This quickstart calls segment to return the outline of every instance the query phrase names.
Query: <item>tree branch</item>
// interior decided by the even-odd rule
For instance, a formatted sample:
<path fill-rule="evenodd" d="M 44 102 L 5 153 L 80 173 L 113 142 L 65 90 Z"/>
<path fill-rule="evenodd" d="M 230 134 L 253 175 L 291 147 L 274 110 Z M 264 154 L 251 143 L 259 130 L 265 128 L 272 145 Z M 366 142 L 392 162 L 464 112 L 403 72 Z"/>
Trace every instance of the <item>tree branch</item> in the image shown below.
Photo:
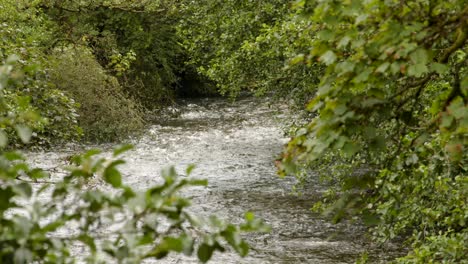
<path fill-rule="evenodd" d="M 439 59 L 440 64 L 441 63 L 447 63 L 449 58 L 451 54 L 464 45 L 468 38 L 468 27 L 467 23 L 468 17 L 468 7 L 467 7 L 459 18 L 461 22 L 461 24 L 457 31 L 458 32 L 456 41 L 449 47 L 446 49 Z"/>

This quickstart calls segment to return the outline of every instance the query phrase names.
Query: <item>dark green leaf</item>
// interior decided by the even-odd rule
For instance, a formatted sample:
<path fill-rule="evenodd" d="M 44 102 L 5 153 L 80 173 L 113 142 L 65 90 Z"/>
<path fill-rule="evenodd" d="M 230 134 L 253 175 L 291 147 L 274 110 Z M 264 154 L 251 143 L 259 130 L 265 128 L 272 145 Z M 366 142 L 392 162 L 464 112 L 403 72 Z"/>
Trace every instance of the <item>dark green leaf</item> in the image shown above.
<path fill-rule="evenodd" d="M 211 258 L 215 249 L 213 246 L 209 246 L 208 244 L 204 243 L 200 245 L 198 249 L 197 254 L 199 260 L 204 263 L 208 262 Z"/>
<path fill-rule="evenodd" d="M 122 178 L 121 174 L 118 169 L 114 168 L 116 167 L 110 166 L 112 167 L 107 167 L 104 172 L 104 179 L 107 183 L 111 184 L 114 188 L 117 188 L 122 186 Z"/>

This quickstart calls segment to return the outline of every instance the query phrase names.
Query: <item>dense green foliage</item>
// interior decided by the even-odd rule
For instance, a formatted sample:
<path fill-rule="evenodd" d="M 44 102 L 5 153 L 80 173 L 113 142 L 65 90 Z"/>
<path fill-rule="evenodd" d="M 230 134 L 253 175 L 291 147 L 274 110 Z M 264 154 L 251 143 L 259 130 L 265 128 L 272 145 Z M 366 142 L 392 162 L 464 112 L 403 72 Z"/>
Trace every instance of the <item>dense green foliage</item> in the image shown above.
<path fill-rule="evenodd" d="M 40 113 L 43 118 L 42 122 L 38 122 L 34 124 L 29 124 L 35 131 L 33 140 L 41 145 L 47 145 L 51 139 L 58 139 L 62 141 L 76 139 L 80 132 L 77 126 L 76 113 L 77 106 L 74 100 L 66 96 L 64 92 L 55 88 L 49 81 L 48 76 L 49 58 L 46 52 L 47 48 L 46 43 L 52 38 L 51 31 L 54 25 L 49 23 L 46 18 L 32 10 L 26 10 L 21 12 L 17 9 L 15 1 L 5 1 L 0 1 L 0 21 L 1 25 L 0 30 L 0 60 L 5 61 L 9 55 L 14 54 L 20 58 L 19 63 L 23 69 L 18 74 L 22 76 L 21 81 L 13 83 L 14 89 L 2 90 L 6 107 L 12 112 L 18 112 L 18 98 L 22 98 L 23 102 L 30 102 L 30 110 Z M 17 144 L 21 142 L 12 137 Z M 29 23 L 32 19 L 35 23 Z"/>
<path fill-rule="evenodd" d="M 289 145 L 279 169 L 287 173 L 292 171 L 298 162 L 306 162 L 315 169 L 333 168 L 333 180 L 341 186 L 332 196 L 340 197 L 333 209 L 337 220 L 349 213 L 361 215 L 373 226 L 372 232 L 383 241 L 407 234 L 416 249 L 400 262 L 423 262 L 436 261 L 459 262 L 466 259 L 467 227 L 467 168 L 468 115 L 467 102 L 467 22 L 468 12 L 466 1 L 347 1 L 339 4 L 333 1 L 322 1 L 314 7 L 309 19 L 321 26 L 305 59 L 320 61 L 327 67 L 318 87 L 317 94 L 307 107 L 318 115 L 305 127 L 299 130 Z"/>
<path fill-rule="evenodd" d="M 38 131 L 35 142 L 46 145 L 53 139 L 56 143 L 78 138 L 83 134 L 85 139 L 95 141 L 107 141 L 122 138 L 141 129 L 143 125 L 144 113 L 172 104 L 180 85 L 193 70 L 184 64 L 187 54 L 179 43 L 175 25 L 180 16 L 172 3 L 137 1 L 126 3 L 119 1 L 23 1 L 1 0 L 0 18 L 2 34 L 0 49 L 0 59 L 4 60 L 10 54 L 16 54 L 25 67 L 24 74 L 30 74 L 15 92 L 32 98 L 31 103 L 46 120 L 41 127 L 35 128 Z M 129 123 L 121 123 L 123 117 Z M 103 97 L 92 96 L 98 93 Z M 198 81 L 196 76 L 190 78 Z"/>
<path fill-rule="evenodd" d="M 173 168 L 162 173 L 163 183 L 141 191 L 133 189 L 125 184 L 118 166 L 126 162 L 118 156 L 132 148 L 127 145 L 115 148 L 110 158 L 103 157 L 98 150 L 92 150 L 82 155 L 74 156 L 64 175 L 56 175 L 51 178 L 48 172 L 41 169 L 29 167 L 20 152 L 6 151 L 9 137 L 4 131 L 10 128 L 15 130 L 19 138 L 26 144 L 32 137 L 31 126 L 43 120 L 29 107 L 29 103 L 17 95 L 18 109 L 14 114 L 9 113 L 9 103 L 3 93 L 0 99 L 1 126 L 0 135 L 0 263 L 76 263 L 77 261 L 89 263 L 107 263 L 111 260 L 120 263 L 139 263 L 145 259 L 162 259 L 172 252 L 191 255 L 195 252 L 201 262 L 207 262 L 215 251 L 223 251 L 227 248 L 232 248 L 243 257 L 248 253 L 248 245 L 240 236 L 240 232 L 261 231 L 267 228 L 262 222 L 254 218 L 253 214 L 247 212 L 245 223 L 238 226 L 224 222 L 213 216 L 207 219 L 195 216 L 188 209 L 190 201 L 177 193 L 188 186 L 205 186 L 207 181 L 178 176 Z M 5 65 L 0 65 L 0 88 L 2 92 L 16 88 L 15 83 L 21 82 L 19 75 L 20 71 L 15 70 L 15 58 L 10 56 Z M 85 247 L 84 253 L 72 252 L 72 247 Z M 185 173 L 188 177 L 193 168 L 189 167 Z M 97 182 L 102 184 L 97 188 L 92 186 Z"/>
<path fill-rule="evenodd" d="M 173 98 L 172 94 L 178 78 L 176 74 L 181 71 L 182 63 L 178 58 L 183 56 L 182 50 L 177 43 L 173 24 L 176 17 L 171 5 L 162 2 L 146 3 L 146 1 L 135 1 L 131 3 L 125 3 L 117 1 L 41 1 L 36 6 L 44 11 L 48 16 L 60 26 L 59 39 L 67 43 L 79 44 L 90 48 L 97 61 L 108 73 L 118 77 L 120 82 L 127 93 L 148 108 L 157 108 L 159 103 L 167 103 Z"/>
<path fill-rule="evenodd" d="M 163 182 L 146 190 L 136 190 L 126 185 L 118 166 L 126 162 L 118 156 L 132 147 L 128 146 L 117 147 L 109 159 L 96 150 L 72 157 L 70 166 L 62 173 L 52 173 L 28 166 L 25 157 L 13 150 L 26 144 L 45 145 L 77 139 L 84 132 L 85 138 L 91 140 L 115 140 L 138 130 L 143 124 L 142 111 L 157 108 L 171 101 L 178 81 L 177 71 L 183 74 L 183 67 L 176 69 L 181 62 L 177 57 L 181 50 L 175 43 L 175 29 L 165 22 L 164 3 L 152 4 L 123 4 L 119 1 L 19 1 L 1 0 L 0 5 L 1 32 L 0 45 L 0 123 L 0 263 L 74 263 L 78 261 L 90 263 L 139 263 L 145 259 L 160 259 L 172 252 L 188 255 L 196 254 L 201 263 L 210 260 L 214 252 L 231 248 L 241 256 L 245 256 L 250 248 L 240 236 L 241 232 L 264 231 L 268 228 L 250 213 L 245 214 L 246 222 L 237 226 L 213 217 L 205 218 L 190 214 L 190 201 L 178 194 L 181 189 L 191 186 L 205 186 L 207 181 L 188 178 L 193 167 L 188 168 L 185 177 L 178 176 L 172 168 L 162 173 Z M 84 248 L 83 254 L 73 251 L 74 246 Z"/>
<path fill-rule="evenodd" d="M 295 11 L 289 8 L 289 3 L 282 1 L 249 1 L 201 1 L 194 3 L 189 1 L 181 7 L 181 13 L 185 15 L 178 28 L 184 46 L 191 55 L 188 63 L 196 67 L 199 73 L 216 83 L 221 93 L 235 96 L 244 90 L 252 92 L 258 95 L 273 94 L 294 99 L 300 102 L 304 102 L 312 95 L 314 90 L 309 84 L 318 82 L 317 73 L 321 67 L 310 68 L 303 64 L 287 65 L 287 61 L 297 55 L 307 51 L 310 44 L 310 23 L 304 20 L 300 20 L 295 17 Z"/>
<path fill-rule="evenodd" d="M 325 172 L 323 177 L 333 185 L 326 197 L 324 206 L 336 221 L 351 215 L 361 215 L 377 239 L 384 241 L 401 236 L 407 238 L 414 250 L 400 262 L 455 262 L 466 261 L 468 201 L 467 156 L 468 113 L 467 106 L 468 87 L 467 70 L 467 2 L 463 0 L 439 1 L 414 0 L 410 1 L 302 1 L 288 3 L 280 1 L 204 1 L 194 4 L 188 1 L 186 7 L 193 16 L 182 21 L 179 31 L 184 37 L 184 45 L 194 54 L 191 61 L 200 72 L 216 82 L 222 92 L 236 95 L 242 88 L 259 93 L 272 92 L 281 96 L 292 97 L 299 103 L 311 101 L 306 105 L 311 117 L 305 126 L 296 130 L 283 156 L 277 163 L 281 175 L 295 174 L 301 179 L 307 179 L 310 171 Z"/>
<path fill-rule="evenodd" d="M 87 102 L 81 104 L 77 111 L 78 117 L 77 116 L 78 123 L 83 127 L 85 138 L 103 141 L 109 141 L 139 130 L 143 126 L 142 113 L 136 103 L 130 99 L 125 97 L 120 84 L 116 78 L 106 73 L 93 56 L 90 51 L 83 47 L 79 48 L 68 47 L 54 52 L 55 67 L 51 70 L 50 75 L 51 82 L 59 89 L 64 91 L 79 102 Z M 121 120 L 126 120 L 126 122 L 121 123 Z"/>
<path fill-rule="evenodd" d="M 468 139 L 468 54 L 468 2 L 464 0 L 340 0 L 299 0 L 290 2 L 278 0 L 128 1 L 110 0 L 88 1 L 62 1 L 48 0 L 26 1 L 0 0 L 0 60 L 8 63 L 0 69 L 2 90 L 0 146 L 13 148 L 30 139 L 38 145 L 75 139 L 82 135 L 91 140 L 113 140 L 137 131 L 144 125 L 144 113 L 172 102 L 178 91 L 182 94 L 212 93 L 215 85 L 221 93 L 235 97 L 243 91 L 295 100 L 296 109 L 307 108 L 303 126 L 294 127 L 292 137 L 277 165 L 282 176 L 295 174 L 302 181 L 318 172 L 331 186 L 318 208 L 322 208 L 337 221 L 359 215 L 377 240 L 382 242 L 403 237 L 412 247 L 408 255 L 397 260 L 403 263 L 466 262 L 468 203 L 467 153 Z M 24 168 L 13 166 L 0 195 L 17 195 L 31 198 L 29 189 L 12 179 Z M 111 180 L 116 174 L 111 161 L 109 176 L 102 162 L 95 167 L 111 185 L 125 192 L 125 188 Z M 130 198 L 103 195 L 105 201 L 124 200 L 116 207 L 123 210 Z M 80 159 L 75 169 L 83 173 L 85 163 L 94 160 L 91 155 Z M 6 172 L 18 157 L 4 152 Z M 239 253 L 244 253 L 244 245 L 229 242 L 231 236 L 220 233 Z M 200 251 L 210 252 L 219 245 L 211 240 Z M 7 59 L 10 54 L 17 54 L 17 72 Z M 66 188 L 80 188 L 83 181 L 69 181 Z M 170 245 L 193 245 L 184 239 Z M 13 227 L 23 220 L 7 222 Z M 48 231 L 39 230 L 46 241 Z"/>

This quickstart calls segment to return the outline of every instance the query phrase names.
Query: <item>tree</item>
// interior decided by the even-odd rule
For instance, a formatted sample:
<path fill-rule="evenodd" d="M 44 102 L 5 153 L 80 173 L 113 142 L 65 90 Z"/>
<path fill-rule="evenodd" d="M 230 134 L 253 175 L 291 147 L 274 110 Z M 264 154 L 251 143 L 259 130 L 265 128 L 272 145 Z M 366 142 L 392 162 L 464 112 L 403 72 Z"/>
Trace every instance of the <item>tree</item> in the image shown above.
<path fill-rule="evenodd" d="M 333 208 L 336 222 L 348 214 L 361 215 L 369 224 L 373 224 L 373 233 L 384 241 L 400 235 L 409 235 L 415 249 L 402 262 L 441 260 L 455 262 L 466 260 L 463 251 L 468 239 L 466 222 L 467 210 L 467 173 L 468 111 L 467 106 L 468 86 L 466 54 L 467 50 L 468 14 L 467 2 L 462 0 L 442 1 L 299 1 L 295 3 L 304 10 L 302 15 L 317 25 L 317 37 L 313 39 L 309 52 L 302 56 L 306 62 L 317 61 L 326 66 L 315 96 L 306 107 L 316 115 L 304 128 L 297 130 L 278 166 L 282 175 L 295 173 L 301 164 L 306 164 L 319 172 L 325 168 L 333 168 L 333 180 L 341 185 L 334 195 L 338 201 Z"/>
<path fill-rule="evenodd" d="M 238 226 L 224 222 L 213 216 L 208 219 L 197 217 L 189 212 L 190 201 L 178 194 L 179 190 L 188 186 L 205 186 L 207 181 L 178 176 L 173 168 L 163 172 L 163 183 L 142 191 L 135 190 L 125 184 L 118 169 L 125 161 L 117 157 L 132 147 L 125 145 L 115 148 L 111 158 L 104 158 L 98 150 L 91 150 L 84 154 L 73 157 L 65 175 L 54 176 L 51 181 L 48 171 L 36 168 L 30 168 L 21 154 L 8 148 L 8 135 L 4 132 L 8 128 L 15 129 L 19 138 L 25 143 L 29 141 L 33 132 L 26 124 L 40 122 L 40 116 L 28 109 L 28 101 L 17 98 L 21 104 L 16 115 L 8 114 L 9 107 L 4 100 L 4 92 L 16 82 L 20 82 L 21 71 L 16 62 L 17 58 L 12 55 L 0 69 L 0 155 L 0 263 L 73 263 L 78 260 L 90 263 L 106 263 L 111 259 L 121 263 L 138 263 L 145 259 L 160 259 L 173 252 L 191 255 L 196 251 L 200 261 L 207 262 L 215 251 L 223 251 L 230 246 L 243 257 L 248 253 L 248 245 L 240 236 L 240 232 L 265 231 L 267 227 L 250 213 L 246 213 L 246 222 Z M 86 254 L 79 254 L 69 251 L 75 245 L 84 245 Z M 100 188 L 92 188 L 89 183 L 98 181 L 104 185 Z M 186 172 L 188 176 L 194 167 L 189 167 Z"/>
<path fill-rule="evenodd" d="M 247 91 L 259 95 L 274 94 L 280 97 L 287 97 L 304 103 L 313 93 L 310 89 L 309 83 L 317 82 L 316 73 L 321 67 L 314 68 L 299 64 L 287 66 L 286 61 L 307 50 L 310 43 L 310 22 L 296 18 L 295 11 L 289 9 L 289 3 L 275 0 L 265 1 L 218 1 L 182 1 L 180 8 L 182 18 L 178 25 L 178 33 L 184 47 L 190 55 L 187 63 L 196 67 L 198 72 L 216 84 L 221 93 L 235 97 L 242 91 Z"/>

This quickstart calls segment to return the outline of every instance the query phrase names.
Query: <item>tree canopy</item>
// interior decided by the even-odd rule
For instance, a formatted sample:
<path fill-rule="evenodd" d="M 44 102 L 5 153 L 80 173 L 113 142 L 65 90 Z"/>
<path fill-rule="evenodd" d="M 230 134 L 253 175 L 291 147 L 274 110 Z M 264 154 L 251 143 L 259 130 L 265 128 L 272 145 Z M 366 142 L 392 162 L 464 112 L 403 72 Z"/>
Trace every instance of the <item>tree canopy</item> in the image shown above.
<path fill-rule="evenodd" d="M 193 62 L 201 73 L 215 81 L 222 91 L 235 94 L 242 90 L 250 90 L 260 94 L 271 92 L 281 97 L 294 98 L 300 105 L 305 104 L 308 114 L 303 126 L 296 127 L 284 153 L 277 163 L 280 175 L 296 175 L 300 180 L 325 171 L 323 178 L 333 184 L 322 207 L 337 221 L 357 214 L 371 226 L 372 233 L 382 242 L 402 236 L 413 244 L 414 250 L 400 262 L 427 262 L 431 260 L 457 262 L 465 259 L 467 202 L 467 105 L 468 87 L 467 68 L 467 2 L 462 0 L 444 1 L 307 1 L 301 0 L 289 3 L 270 1 L 244 1 L 223 5 L 216 1 L 187 7 L 194 13 L 195 21 L 182 22 L 182 30 L 188 47 L 195 55 Z"/>
<path fill-rule="evenodd" d="M 306 107 L 317 115 L 304 127 L 298 130 L 289 144 L 279 167 L 282 174 L 295 171 L 296 164 L 304 162 L 318 170 L 331 167 L 341 186 L 339 200 L 334 207 L 336 221 L 348 213 L 361 215 L 373 225 L 373 233 L 383 240 L 410 233 L 410 240 L 415 248 L 402 262 L 461 261 L 466 257 L 464 250 L 467 240 L 466 224 L 467 208 L 467 168 L 468 116 L 467 99 L 468 93 L 467 56 L 468 9 L 465 1 L 346 1 L 339 3 L 332 1 L 311 2 L 305 1 L 299 3 L 305 15 L 318 26 L 310 51 L 304 56 L 305 62 L 318 61 L 326 66 L 314 97 Z M 306 8 L 307 5 L 315 5 L 310 13 Z"/>

